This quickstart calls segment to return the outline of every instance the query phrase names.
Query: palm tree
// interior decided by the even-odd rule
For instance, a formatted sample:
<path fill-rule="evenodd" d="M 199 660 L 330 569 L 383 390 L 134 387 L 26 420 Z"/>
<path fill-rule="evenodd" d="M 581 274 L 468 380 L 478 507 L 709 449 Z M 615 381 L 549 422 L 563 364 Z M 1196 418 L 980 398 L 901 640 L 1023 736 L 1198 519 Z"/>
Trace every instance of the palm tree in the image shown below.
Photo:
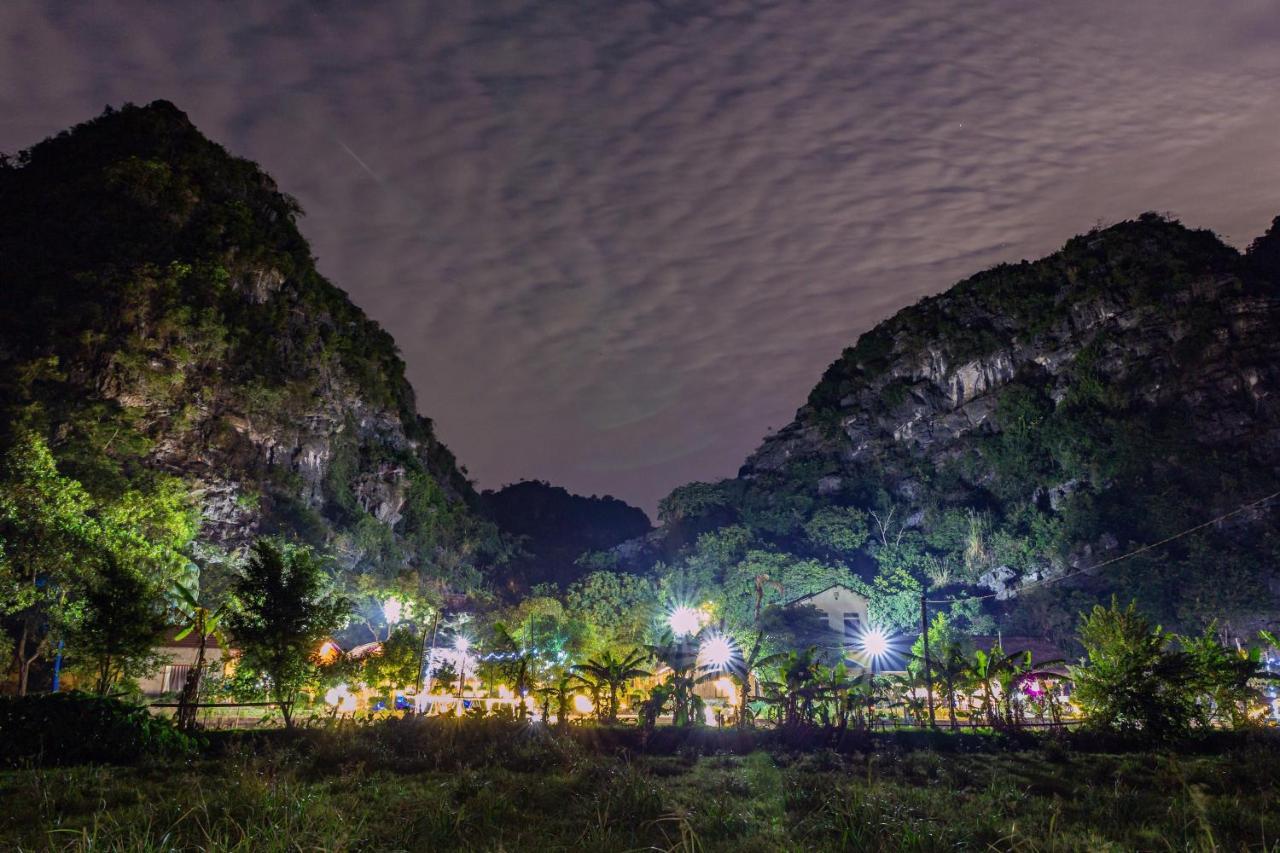
<path fill-rule="evenodd" d="M 819 673 L 815 647 L 810 647 L 802 651 L 788 653 L 780 660 L 779 681 L 771 684 L 782 707 L 782 725 L 793 726 L 812 719 L 814 701 L 820 689 L 818 685 Z"/>
<path fill-rule="evenodd" d="M 194 727 L 198 710 L 198 699 L 205 662 L 208 639 L 212 638 L 226 649 L 226 639 L 220 630 L 220 623 L 225 611 L 225 604 L 211 610 L 200 604 L 198 593 L 194 587 L 187 587 L 178 582 L 174 590 L 178 603 L 177 608 L 185 625 L 175 636 L 175 641 L 180 641 L 195 632 L 198 642 L 196 662 L 189 670 L 180 695 L 177 714 L 178 728 L 185 731 Z"/>
<path fill-rule="evenodd" d="M 594 691 L 598 692 L 602 688 L 607 688 L 608 694 L 607 711 L 603 717 L 609 722 L 616 722 L 618 711 L 618 694 L 620 689 L 634 679 L 648 676 L 652 673 L 640 667 L 649 655 L 639 649 L 635 649 L 623 657 L 615 657 L 612 651 L 607 651 L 600 657 L 572 667 L 581 679 L 594 687 Z"/>

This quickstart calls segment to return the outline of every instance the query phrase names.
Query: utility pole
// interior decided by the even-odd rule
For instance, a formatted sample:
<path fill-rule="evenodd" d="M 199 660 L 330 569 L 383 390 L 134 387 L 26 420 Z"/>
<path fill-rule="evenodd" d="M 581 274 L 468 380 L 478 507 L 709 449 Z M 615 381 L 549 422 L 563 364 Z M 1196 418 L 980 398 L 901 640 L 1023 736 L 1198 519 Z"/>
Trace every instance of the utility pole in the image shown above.
<path fill-rule="evenodd" d="M 929 645 L 928 630 L 927 593 L 922 591 L 920 600 L 921 614 L 921 633 L 923 644 L 923 658 L 930 729 L 936 728 L 936 723 L 933 696 Z"/>

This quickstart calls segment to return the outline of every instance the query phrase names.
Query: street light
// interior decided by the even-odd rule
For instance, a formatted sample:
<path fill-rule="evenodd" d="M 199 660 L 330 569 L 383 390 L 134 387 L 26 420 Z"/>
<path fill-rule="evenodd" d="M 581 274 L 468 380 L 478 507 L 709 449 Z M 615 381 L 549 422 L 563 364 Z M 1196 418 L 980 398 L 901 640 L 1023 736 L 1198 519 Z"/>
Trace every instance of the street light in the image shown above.
<path fill-rule="evenodd" d="M 674 636 L 680 637 L 696 633 L 709 621 L 710 615 L 705 610 L 682 605 L 674 608 L 667 616 L 667 623 Z"/>
<path fill-rule="evenodd" d="M 738 654 L 736 644 L 731 637 L 719 633 L 715 633 L 705 639 L 700 646 L 698 657 L 705 667 L 714 670 L 724 670 Z"/>
<path fill-rule="evenodd" d="M 876 665 L 879 659 L 887 658 L 890 649 L 889 638 L 882 628 L 869 625 L 858 637 L 857 644 L 862 654 L 868 661 L 871 674 L 875 674 Z"/>

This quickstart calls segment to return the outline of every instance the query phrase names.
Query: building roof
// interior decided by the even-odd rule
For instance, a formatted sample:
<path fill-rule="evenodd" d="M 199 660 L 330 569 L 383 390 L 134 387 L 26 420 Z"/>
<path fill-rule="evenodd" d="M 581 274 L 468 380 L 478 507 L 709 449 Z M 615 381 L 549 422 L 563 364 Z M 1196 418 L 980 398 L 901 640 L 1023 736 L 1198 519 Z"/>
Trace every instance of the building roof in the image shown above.
<path fill-rule="evenodd" d="M 846 585 L 842 584 L 833 584 L 815 592 L 806 594 L 781 603 L 780 606 L 785 607 L 789 607 L 807 600 L 821 595 L 826 592 L 837 588 L 843 591 L 846 591 L 866 601 L 866 596 Z"/>
<path fill-rule="evenodd" d="M 370 656 L 381 655 L 383 648 L 382 642 L 376 641 L 355 646 L 346 652 L 348 659 L 357 660 Z"/>

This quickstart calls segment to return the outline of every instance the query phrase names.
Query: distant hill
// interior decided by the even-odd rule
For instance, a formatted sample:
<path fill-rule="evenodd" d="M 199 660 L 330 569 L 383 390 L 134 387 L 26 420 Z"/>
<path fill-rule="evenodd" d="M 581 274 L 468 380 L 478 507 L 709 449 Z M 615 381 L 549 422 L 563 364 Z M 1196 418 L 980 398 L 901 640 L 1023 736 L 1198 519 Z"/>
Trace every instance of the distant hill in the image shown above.
<path fill-rule="evenodd" d="M 804 557 L 840 560 L 887 590 L 902 580 L 896 569 L 930 581 L 943 597 L 996 592 L 984 609 L 1025 634 L 1069 636 L 1080 608 L 1113 595 L 1133 599 L 1168 626 L 1197 629 L 1216 619 L 1219 630 L 1237 634 L 1280 620 L 1280 514 L 1273 503 L 1251 508 L 1198 533 L 1092 573 L 1089 568 L 1280 490 L 1280 219 L 1244 255 L 1206 232 L 1151 214 L 1077 237 L 1044 260 L 997 266 L 902 311 L 863 335 L 829 367 L 791 423 L 765 440 L 734 479 L 677 488 L 659 508 L 669 541 L 691 543 L 704 532 L 743 526 L 766 547 Z M 853 519 L 843 537 L 839 519 Z"/>
<path fill-rule="evenodd" d="M 211 554 L 239 549 L 258 534 L 276 533 L 328 548 L 351 571 L 393 572 L 404 566 L 420 566 L 457 585 L 474 582 L 487 550 L 498 548 L 496 531 L 473 512 L 477 497 L 428 418 L 420 416 L 393 339 L 316 270 L 310 248 L 295 225 L 301 210 L 260 168 L 205 138 L 176 106 L 160 100 L 145 107 L 125 106 L 36 145 L 0 166 L 0 293 L 0 407 L 7 433 L 22 425 L 50 437 L 62 467 L 95 490 L 119 489 L 151 470 L 181 475 L 195 492 L 202 512 L 201 545 Z"/>
<path fill-rule="evenodd" d="M 585 553 L 608 550 L 626 540 L 642 536 L 651 530 L 650 520 L 643 511 L 612 497 L 583 497 L 543 481 L 520 481 L 496 491 L 484 491 L 481 496 L 481 505 L 502 530 L 520 539 L 523 553 L 511 561 L 507 568 L 513 586 L 524 588 L 541 583 L 569 584 L 588 570 L 574 563 Z"/>

